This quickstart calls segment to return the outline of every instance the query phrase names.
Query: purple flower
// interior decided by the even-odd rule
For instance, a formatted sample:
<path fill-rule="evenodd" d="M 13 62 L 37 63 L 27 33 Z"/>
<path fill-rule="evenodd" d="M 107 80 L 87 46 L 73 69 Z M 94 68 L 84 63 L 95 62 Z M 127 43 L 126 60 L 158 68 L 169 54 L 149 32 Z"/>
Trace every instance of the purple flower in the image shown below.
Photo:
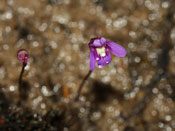
<path fill-rule="evenodd" d="M 98 67 L 101 68 L 101 67 L 106 65 L 110 63 L 112 59 L 110 52 L 110 51 L 115 55 L 116 55 L 120 57 L 124 57 L 127 53 L 127 51 L 123 47 L 116 43 L 111 41 L 107 41 L 105 38 L 99 36 L 96 38 L 91 39 L 88 45 L 89 45 L 90 51 L 90 70 L 93 71 L 95 67 L 96 62 L 97 60 Z"/>
<path fill-rule="evenodd" d="M 23 63 L 24 65 L 28 65 L 27 64 L 29 57 L 28 52 L 24 49 L 20 49 L 17 53 L 17 57 L 19 61 Z"/>

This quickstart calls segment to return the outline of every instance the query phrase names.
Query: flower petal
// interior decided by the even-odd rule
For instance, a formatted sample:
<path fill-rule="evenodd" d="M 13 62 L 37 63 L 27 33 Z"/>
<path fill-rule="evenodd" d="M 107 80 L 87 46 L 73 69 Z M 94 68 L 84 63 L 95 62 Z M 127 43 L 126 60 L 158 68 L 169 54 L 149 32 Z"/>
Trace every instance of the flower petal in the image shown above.
<path fill-rule="evenodd" d="M 94 53 L 90 48 L 90 70 L 93 71 L 95 67 L 96 62 L 95 58 Z"/>
<path fill-rule="evenodd" d="M 101 68 L 101 67 L 106 65 L 110 63 L 112 59 L 111 55 L 108 51 L 107 54 L 105 57 L 100 57 L 100 59 L 96 62 L 98 63 L 98 67 Z"/>
<path fill-rule="evenodd" d="M 109 50 L 114 54 L 120 57 L 124 57 L 127 53 L 128 52 L 124 49 L 126 48 L 124 48 L 118 44 L 114 42 L 110 41 L 108 41 L 107 44 Z"/>
<path fill-rule="evenodd" d="M 102 43 L 106 43 L 108 41 L 104 38 L 102 36 L 100 40 L 101 42 Z"/>
<path fill-rule="evenodd" d="M 94 48 L 98 47 L 101 47 L 105 45 L 107 41 L 105 38 L 101 37 L 99 37 L 95 38 L 91 39 L 91 40 L 88 45 L 90 46 L 88 47 L 96 47 Z"/>
<path fill-rule="evenodd" d="M 96 47 L 101 47 L 105 45 L 105 43 L 101 42 L 100 39 L 96 39 L 95 41 L 94 39 L 93 46 Z"/>

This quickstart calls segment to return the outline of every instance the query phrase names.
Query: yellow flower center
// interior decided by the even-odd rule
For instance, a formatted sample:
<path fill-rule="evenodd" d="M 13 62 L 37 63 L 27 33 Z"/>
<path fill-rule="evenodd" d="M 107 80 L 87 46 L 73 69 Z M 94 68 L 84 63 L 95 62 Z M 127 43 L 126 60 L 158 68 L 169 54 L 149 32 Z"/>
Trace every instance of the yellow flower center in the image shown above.
<path fill-rule="evenodd" d="M 97 52 L 97 54 L 101 56 L 101 57 L 105 57 L 106 55 L 105 47 L 99 47 L 101 48 L 96 48 Z"/>

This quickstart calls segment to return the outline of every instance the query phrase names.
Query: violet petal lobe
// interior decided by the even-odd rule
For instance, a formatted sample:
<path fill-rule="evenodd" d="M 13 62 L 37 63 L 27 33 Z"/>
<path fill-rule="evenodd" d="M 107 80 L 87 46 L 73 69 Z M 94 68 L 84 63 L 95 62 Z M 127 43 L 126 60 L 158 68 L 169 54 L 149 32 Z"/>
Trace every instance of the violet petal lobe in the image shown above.
<path fill-rule="evenodd" d="M 93 71 L 95 67 L 96 62 L 93 49 L 90 49 L 90 70 Z"/>
<path fill-rule="evenodd" d="M 108 51 L 107 54 L 105 57 L 102 57 L 97 61 L 98 65 L 99 68 L 106 65 L 110 63 L 112 59 L 111 55 Z"/>
<path fill-rule="evenodd" d="M 108 41 L 107 44 L 109 50 L 114 54 L 120 57 L 124 57 L 127 53 L 127 50 L 126 52 L 125 48 L 118 44 L 114 42 L 110 41 Z"/>
<path fill-rule="evenodd" d="M 107 40 L 104 38 L 102 37 L 98 38 L 99 37 L 91 39 L 90 43 L 89 44 L 90 47 L 100 47 L 104 46 Z"/>
<path fill-rule="evenodd" d="M 106 43 L 107 41 L 105 38 L 101 37 L 100 42 L 102 43 Z"/>
<path fill-rule="evenodd" d="M 95 47 L 99 47 L 104 46 L 105 43 L 100 43 L 102 42 L 98 39 L 96 39 L 95 41 L 94 39 L 93 46 Z"/>

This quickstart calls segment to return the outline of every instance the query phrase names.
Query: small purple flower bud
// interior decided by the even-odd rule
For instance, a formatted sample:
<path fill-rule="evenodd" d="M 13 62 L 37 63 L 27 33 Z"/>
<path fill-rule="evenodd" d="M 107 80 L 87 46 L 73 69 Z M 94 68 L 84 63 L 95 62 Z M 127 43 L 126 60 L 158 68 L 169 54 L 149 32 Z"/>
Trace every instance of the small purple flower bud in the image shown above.
<path fill-rule="evenodd" d="M 18 49 L 17 56 L 18 60 L 24 64 L 24 65 L 28 65 L 27 64 L 29 57 L 28 52 L 24 49 L 20 49 L 19 51 Z"/>
<path fill-rule="evenodd" d="M 110 63 L 112 59 L 110 52 L 111 52 L 115 55 L 119 56 L 120 57 L 124 57 L 127 53 L 127 51 L 120 45 L 114 42 L 110 41 L 108 41 L 104 38 L 100 36 L 99 36 L 95 38 L 93 38 L 91 39 L 88 45 L 89 45 L 90 51 L 90 70 L 93 71 L 95 67 L 96 61 L 97 63 L 99 68 L 101 68 L 101 67 L 106 65 Z"/>

